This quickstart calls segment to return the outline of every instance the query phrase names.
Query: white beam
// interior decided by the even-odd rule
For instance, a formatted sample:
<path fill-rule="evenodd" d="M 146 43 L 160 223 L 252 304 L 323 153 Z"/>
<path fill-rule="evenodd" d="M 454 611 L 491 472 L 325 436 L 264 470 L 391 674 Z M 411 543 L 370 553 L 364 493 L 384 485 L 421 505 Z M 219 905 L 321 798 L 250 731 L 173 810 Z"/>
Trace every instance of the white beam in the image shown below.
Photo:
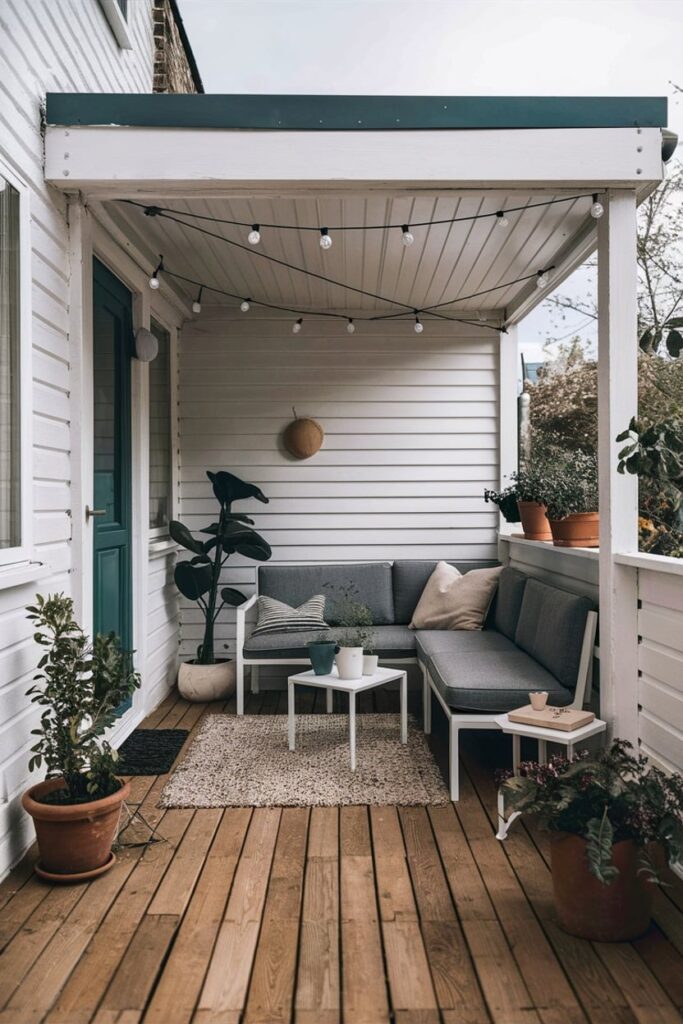
<path fill-rule="evenodd" d="M 600 670 L 601 714 L 612 726 L 613 734 L 637 744 L 638 730 L 637 625 L 637 570 L 615 561 L 614 554 L 637 552 L 638 481 L 633 475 L 617 473 L 619 446 L 615 439 L 637 413 L 638 389 L 636 222 L 636 198 L 634 190 L 614 190 L 604 199 L 605 213 L 598 226 L 598 387 L 600 498 L 600 541 L 599 564 L 600 588 Z"/>
<path fill-rule="evenodd" d="M 319 188 L 370 187 L 464 187 L 481 189 L 501 187 L 573 187 L 588 189 L 619 185 L 636 187 L 646 180 L 659 181 L 662 176 L 660 128 L 579 129 L 361 132 L 283 132 L 153 128 L 52 126 L 46 132 L 46 180 L 58 188 L 97 194 L 98 189 L 124 197 L 152 191 L 162 195 L 200 188 L 205 190 L 241 187 L 269 188 L 306 186 Z"/>
<path fill-rule="evenodd" d="M 518 360 L 517 327 L 512 326 L 508 332 L 499 334 L 499 481 L 501 489 L 510 485 L 510 473 L 517 470 L 518 462 L 518 402 L 517 398 Z"/>

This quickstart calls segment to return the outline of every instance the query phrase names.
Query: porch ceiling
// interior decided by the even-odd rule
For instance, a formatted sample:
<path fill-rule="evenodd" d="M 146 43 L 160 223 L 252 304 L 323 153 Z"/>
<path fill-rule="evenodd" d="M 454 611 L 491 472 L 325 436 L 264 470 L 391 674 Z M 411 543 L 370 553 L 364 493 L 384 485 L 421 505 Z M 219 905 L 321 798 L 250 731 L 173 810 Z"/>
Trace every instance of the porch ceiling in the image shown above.
<path fill-rule="evenodd" d="M 562 260 L 563 252 L 590 246 L 596 224 L 589 216 L 591 197 L 573 198 L 574 193 L 473 190 L 453 192 L 292 193 L 234 197 L 154 200 L 155 204 L 177 212 L 178 221 L 145 215 L 144 207 L 118 201 L 104 201 L 99 210 L 153 265 L 161 253 L 169 270 L 242 297 L 304 311 L 342 311 L 349 314 L 394 313 L 401 308 L 384 299 L 420 308 L 447 302 L 438 312 L 503 319 L 507 310 L 519 304 L 525 294 L 537 291 L 534 280 L 512 284 Z M 493 213 L 513 207 L 525 208 L 507 215 L 508 227 L 500 227 L 496 217 L 411 228 L 416 241 L 409 248 L 402 245 L 400 229 L 334 232 L 331 226 L 405 224 Z M 190 215 L 262 224 L 330 225 L 333 248 L 322 252 L 317 232 L 262 227 L 262 242 L 254 248 L 246 243 L 247 228 L 193 219 Z M 383 297 L 373 298 L 269 261 L 264 255 Z M 205 303 L 236 307 L 240 301 L 214 292 L 204 295 Z M 174 279 L 173 286 L 190 303 L 196 295 L 197 287 Z M 567 202 L 537 206 L 533 205 L 567 197 Z"/>

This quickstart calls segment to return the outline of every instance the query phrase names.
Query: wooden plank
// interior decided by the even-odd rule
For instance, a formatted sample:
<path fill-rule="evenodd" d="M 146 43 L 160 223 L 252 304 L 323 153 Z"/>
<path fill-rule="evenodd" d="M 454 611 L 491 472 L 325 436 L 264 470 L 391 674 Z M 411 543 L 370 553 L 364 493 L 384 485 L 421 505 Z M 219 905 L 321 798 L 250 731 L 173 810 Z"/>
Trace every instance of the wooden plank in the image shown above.
<path fill-rule="evenodd" d="M 146 1024 L 183 1024 L 190 1021 L 199 996 L 220 924 L 223 919 L 228 896 L 251 815 L 250 808 L 229 808 L 224 811 L 220 824 L 172 948 L 145 1014 Z"/>
<path fill-rule="evenodd" d="M 342 966 L 342 997 L 345 1024 L 376 1024 L 389 1019 L 389 1007 L 384 972 L 381 936 L 376 897 L 367 809 L 362 807 L 343 807 L 340 811 L 340 866 L 341 888 L 340 899 Z"/>
<path fill-rule="evenodd" d="M 302 898 L 309 813 L 309 808 L 288 807 L 282 810 L 281 822 L 270 877 L 261 931 L 257 947 L 244 1017 L 245 1024 L 286 1024 L 291 1018 L 297 962 L 297 949 Z"/>
<path fill-rule="evenodd" d="M 298 1024 L 338 1024 L 340 1017 L 340 998 L 339 879 L 339 813 L 337 808 L 316 808 L 311 809 L 299 948 L 299 956 L 295 1002 L 295 1018 Z"/>
<path fill-rule="evenodd" d="M 222 815 L 222 809 L 198 809 L 195 813 L 193 819 L 184 835 L 171 863 L 146 912 L 152 915 L 172 915 L 181 916 L 184 912 L 193 890 Z"/>
<path fill-rule="evenodd" d="M 253 813 L 224 918 L 222 922 L 199 1001 L 199 1008 L 217 1012 L 242 1010 L 244 1006 L 265 903 L 268 881 L 280 819 L 281 810 L 273 808 L 256 808 Z"/>
<path fill-rule="evenodd" d="M 628 943 L 595 943 L 594 946 L 598 954 L 623 993 L 637 1021 L 642 1024 L 680 1024 L 680 1014 L 636 951 Z"/>
<path fill-rule="evenodd" d="M 401 920 L 417 921 L 418 917 L 397 810 L 393 807 L 370 807 L 370 815 L 379 907 L 382 922 Z"/>
<path fill-rule="evenodd" d="M 145 914 L 124 956 L 120 962 L 112 981 L 94 1018 L 94 1024 L 108 1024 L 113 1011 L 136 1010 L 140 1017 L 159 974 L 174 936 L 179 919 L 176 915 L 157 915 Z"/>
<path fill-rule="evenodd" d="M 633 942 L 633 946 L 660 984 L 679 1011 L 683 1013 L 683 958 L 657 927 L 653 925 L 644 936 Z"/>

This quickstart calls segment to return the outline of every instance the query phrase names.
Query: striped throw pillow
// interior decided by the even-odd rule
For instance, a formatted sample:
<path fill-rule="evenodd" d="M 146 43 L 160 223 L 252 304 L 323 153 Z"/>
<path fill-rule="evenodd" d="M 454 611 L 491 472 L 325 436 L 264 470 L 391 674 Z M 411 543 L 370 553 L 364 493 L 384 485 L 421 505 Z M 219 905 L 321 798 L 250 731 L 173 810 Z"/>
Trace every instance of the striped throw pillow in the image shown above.
<path fill-rule="evenodd" d="M 328 624 L 324 621 L 325 595 L 315 595 L 302 604 L 298 608 L 294 608 L 281 601 L 265 596 L 259 597 L 257 609 L 258 615 L 257 624 L 252 632 L 252 636 L 281 632 L 299 632 L 312 630 L 329 629 Z"/>

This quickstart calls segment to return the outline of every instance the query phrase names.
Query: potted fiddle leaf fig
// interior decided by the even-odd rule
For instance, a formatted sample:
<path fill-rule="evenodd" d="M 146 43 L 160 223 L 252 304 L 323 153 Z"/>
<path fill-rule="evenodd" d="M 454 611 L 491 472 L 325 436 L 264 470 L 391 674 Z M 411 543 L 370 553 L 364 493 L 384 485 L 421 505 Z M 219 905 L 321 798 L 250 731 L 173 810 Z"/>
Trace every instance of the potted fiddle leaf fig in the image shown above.
<path fill-rule="evenodd" d="M 123 805 L 131 786 L 116 775 L 117 753 L 104 738 L 105 731 L 114 723 L 120 705 L 128 699 L 141 681 L 133 670 L 131 654 L 121 649 L 115 634 L 98 635 L 91 642 L 74 618 L 72 600 L 61 594 L 46 597 L 38 596 L 35 604 L 27 609 L 29 618 L 34 624 L 34 640 L 42 651 L 37 673 L 27 694 L 40 710 L 40 725 L 31 731 L 37 740 L 32 747 L 28 770 L 46 769 L 46 779 L 27 789 L 21 802 L 34 821 L 41 856 L 35 871 L 46 880 L 57 882 L 84 882 L 108 870 L 116 860 L 111 849 Z"/>
<path fill-rule="evenodd" d="M 219 508 L 217 521 L 200 530 L 209 539 L 201 540 L 179 521 L 172 521 L 169 527 L 170 537 L 194 556 L 176 563 L 174 574 L 175 583 L 182 595 L 197 604 L 204 620 L 204 633 L 195 659 L 180 665 L 178 683 L 181 695 L 189 700 L 200 701 L 224 699 L 234 692 L 236 679 L 234 660 L 216 657 L 214 634 L 216 622 L 224 606 L 237 607 L 247 599 L 242 592 L 231 587 L 220 587 L 221 571 L 232 554 L 260 561 L 268 560 L 272 553 L 270 546 L 252 527 L 254 521 L 248 515 L 231 511 L 233 502 L 253 498 L 267 504 L 268 499 L 257 486 L 245 482 L 227 471 L 207 472 Z"/>

